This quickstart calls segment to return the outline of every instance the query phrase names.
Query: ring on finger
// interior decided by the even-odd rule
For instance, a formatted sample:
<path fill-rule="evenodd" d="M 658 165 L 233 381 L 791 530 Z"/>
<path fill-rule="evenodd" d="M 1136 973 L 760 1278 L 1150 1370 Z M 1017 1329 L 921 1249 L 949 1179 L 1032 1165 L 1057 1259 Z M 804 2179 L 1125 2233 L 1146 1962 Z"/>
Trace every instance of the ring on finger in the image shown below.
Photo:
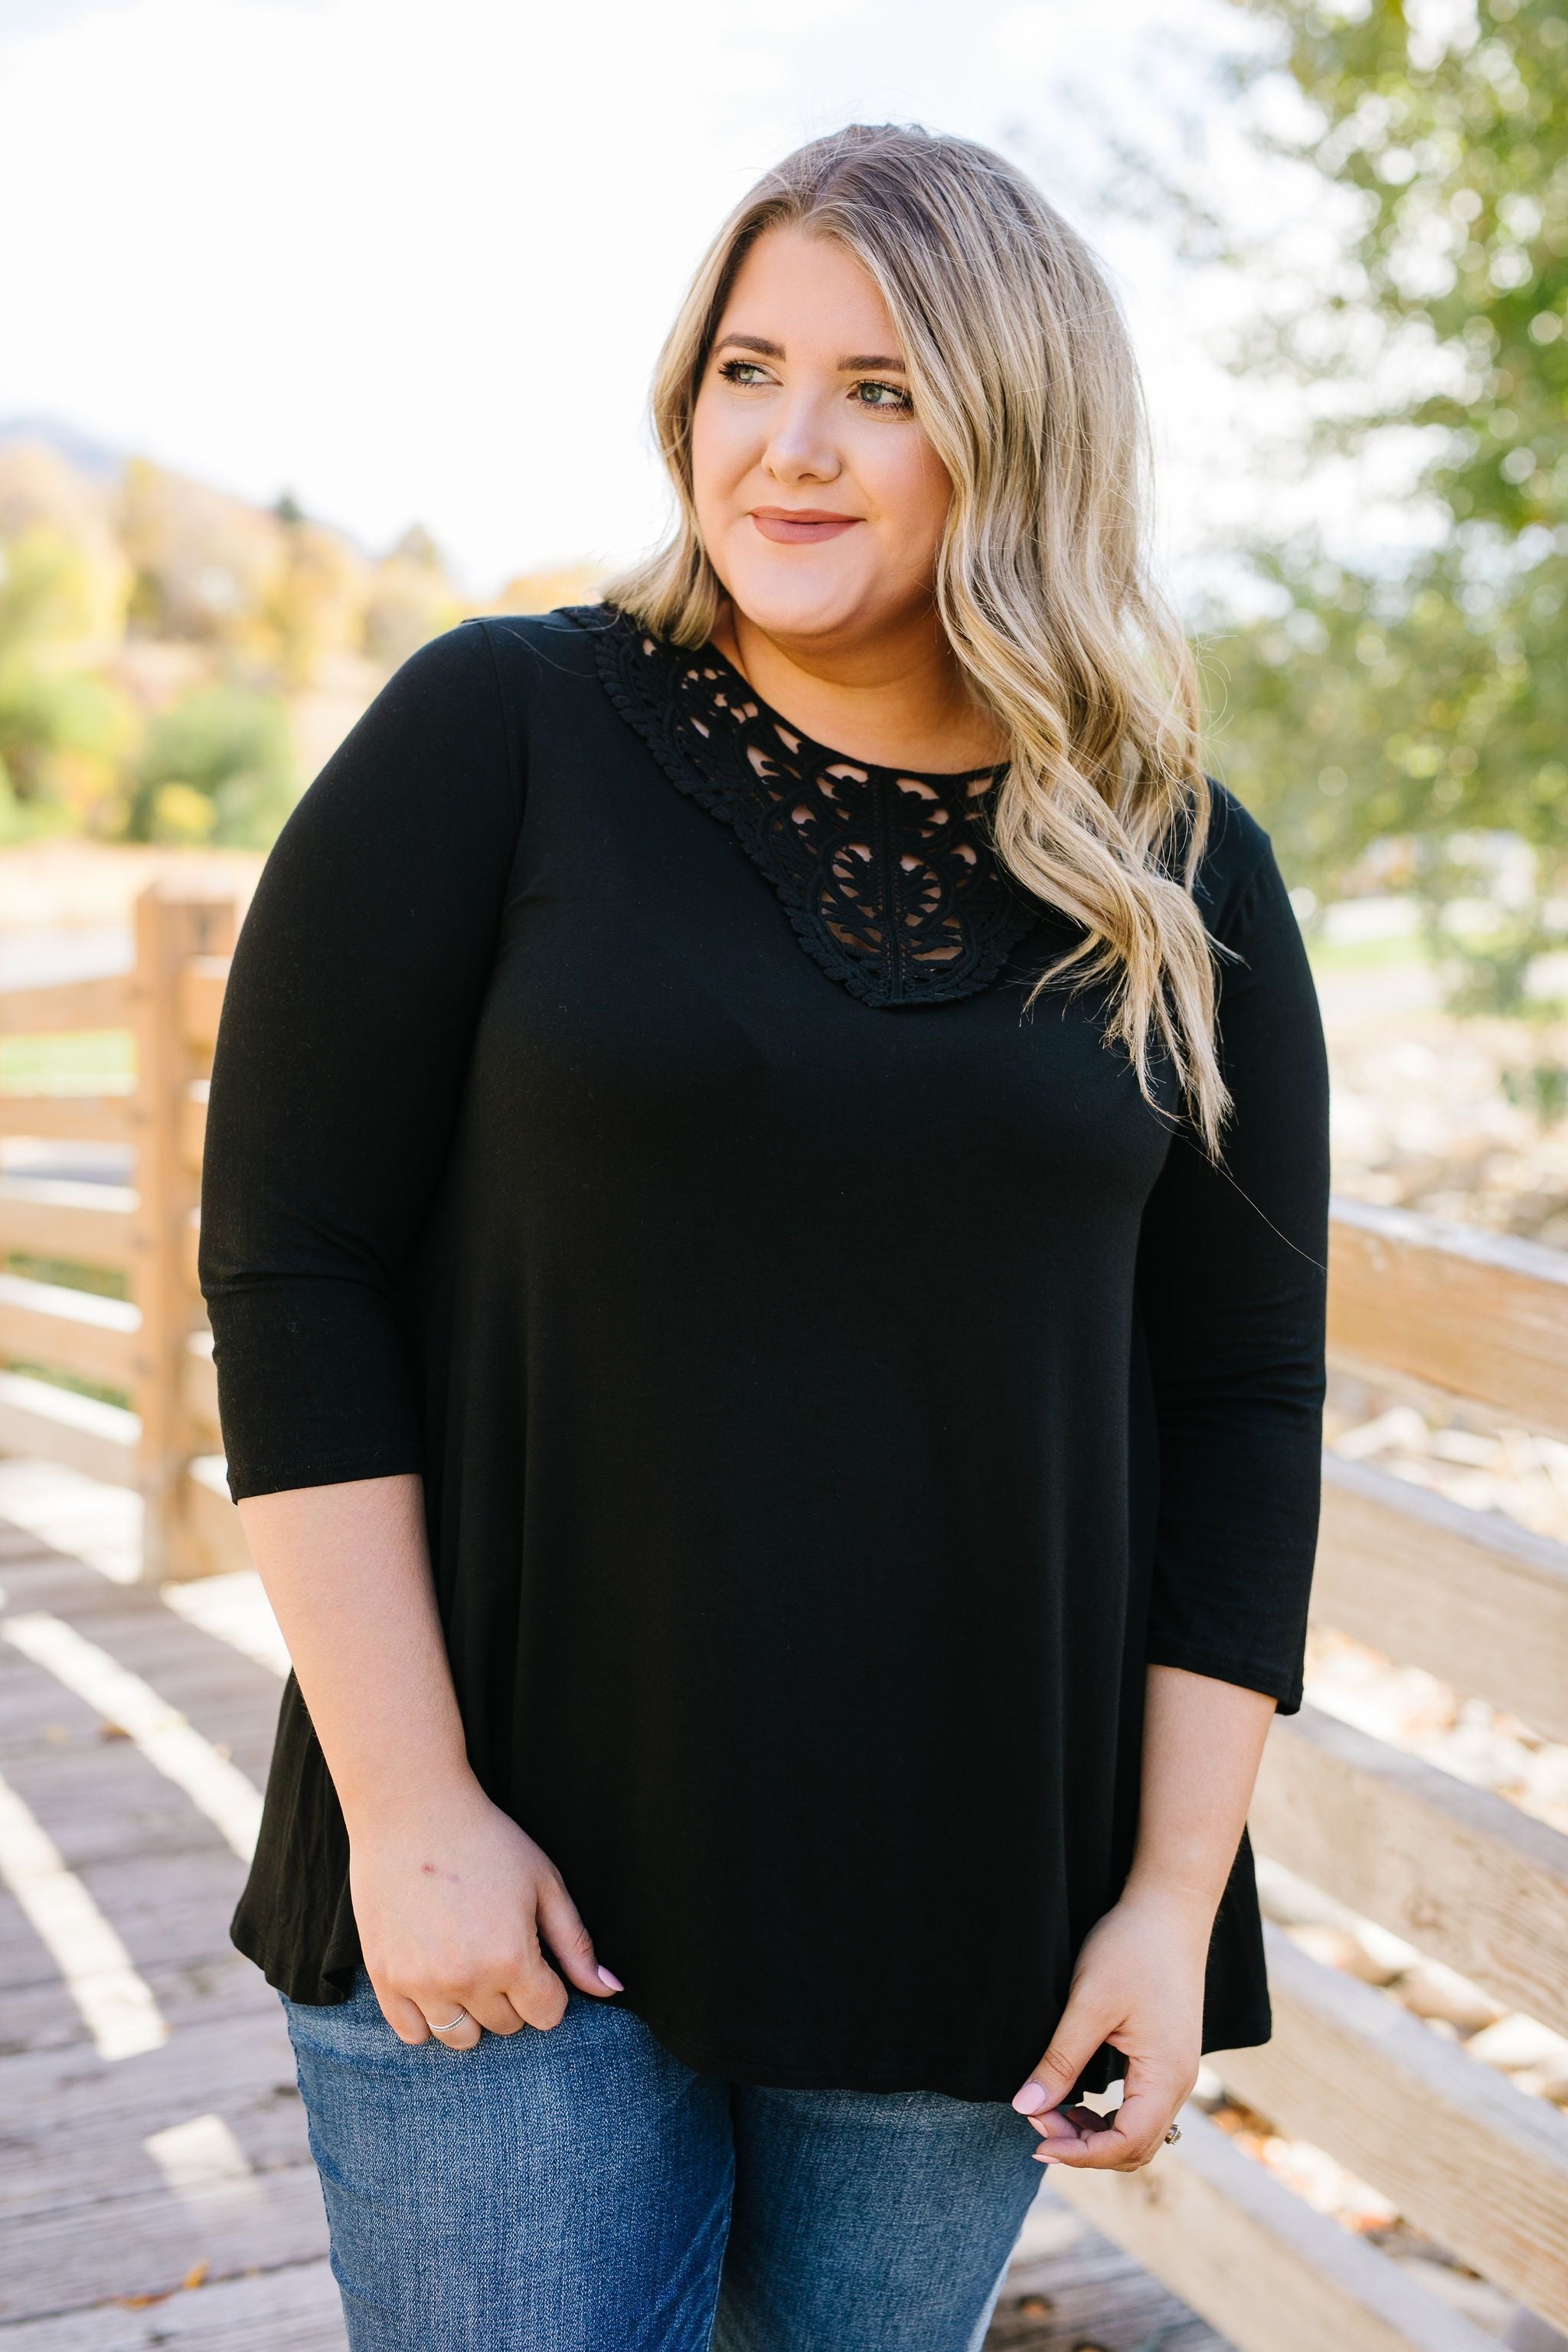
<path fill-rule="evenodd" d="M 1181 2126 L 1177 2123 L 1173 2123 L 1163 2136 L 1163 2144 L 1169 2145 L 1178 2141 L 1182 2136 Z"/>
<path fill-rule="evenodd" d="M 468 2011 L 460 2008 L 456 2017 L 447 2023 L 440 2026 L 430 2024 L 431 2032 L 437 2035 L 454 2031 L 468 2019 Z"/>

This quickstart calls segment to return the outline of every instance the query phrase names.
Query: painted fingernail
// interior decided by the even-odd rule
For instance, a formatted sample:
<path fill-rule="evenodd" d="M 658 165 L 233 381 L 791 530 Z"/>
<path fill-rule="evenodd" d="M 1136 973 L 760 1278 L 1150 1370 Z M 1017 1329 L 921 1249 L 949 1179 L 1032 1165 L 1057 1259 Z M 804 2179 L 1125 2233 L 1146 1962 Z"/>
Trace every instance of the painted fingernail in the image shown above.
<path fill-rule="evenodd" d="M 1024 2115 L 1035 2114 L 1047 2104 L 1047 2095 L 1043 2085 L 1032 2079 L 1024 2084 L 1015 2095 L 1011 2103 L 1015 2110 Z"/>
<path fill-rule="evenodd" d="M 615 1974 L 603 1965 L 598 1965 L 596 1972 L 601 1981 L 611 1990 L 619 1991 L 625 1989 L 623 1983 Z"/>

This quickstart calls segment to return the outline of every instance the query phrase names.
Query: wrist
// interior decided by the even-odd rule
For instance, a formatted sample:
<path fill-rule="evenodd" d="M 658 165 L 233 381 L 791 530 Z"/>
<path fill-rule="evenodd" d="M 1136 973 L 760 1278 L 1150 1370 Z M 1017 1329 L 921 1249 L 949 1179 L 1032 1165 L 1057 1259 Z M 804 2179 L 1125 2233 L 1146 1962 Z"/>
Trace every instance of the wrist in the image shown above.
<path fill-rule="evenodd" d="M 381 1776 L 339 1799 L 352 1843 L 413 1836 L 437 1837 L 489 1801 L 465 1757 L 423 1771 L 413 1780 L 405 1774 Z"/>
<path fill-rule="evenodd" d="M 1196 1875 L 1186 1875 L 1164 1866 L 1135 1864 L 1124 1885 L 1121 1902 L 1133 1905 L 1157 1906 L 1205 1937 L 1212 1931 L 1223 1887 L 1217 1889 Z"/>

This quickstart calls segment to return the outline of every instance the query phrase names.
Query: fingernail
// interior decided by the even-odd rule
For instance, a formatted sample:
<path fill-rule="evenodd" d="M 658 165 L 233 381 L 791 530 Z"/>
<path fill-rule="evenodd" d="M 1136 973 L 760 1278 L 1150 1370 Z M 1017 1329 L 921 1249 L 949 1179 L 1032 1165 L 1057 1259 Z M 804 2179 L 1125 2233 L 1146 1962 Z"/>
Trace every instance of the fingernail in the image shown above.
<path fill-rule="evenodd" d="M 615 1974 L 603 1965 L 598 1965 L 596 1972 L 601 1981 L 610 1990 L 617 1992 L 625 1989 L 623 1983 Z"/>
<path fill-rule="evenodd" d="M 1011 2103 L 1015 2110 L 1024 2115 L 1036 2113 L 1047 2103 L 1047 2095 L 1043 2085 L 1032 2079 L 1024 2084 L 1015 2095 Z"/>

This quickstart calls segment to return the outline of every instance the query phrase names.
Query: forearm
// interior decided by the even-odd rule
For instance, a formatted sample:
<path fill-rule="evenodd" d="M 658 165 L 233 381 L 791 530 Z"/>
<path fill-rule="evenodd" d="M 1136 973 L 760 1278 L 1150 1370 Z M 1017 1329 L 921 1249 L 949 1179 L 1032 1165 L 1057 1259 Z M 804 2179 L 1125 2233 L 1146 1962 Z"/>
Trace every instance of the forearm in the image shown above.
<path fill-rule="evenodd" d="M 1271 1696 L 1218 1679 L 1163 1664 L 1148 1668 L 1138 1838 L 1128 1886 L 1131 1892 L 1157 1891 L 1181 1895 L 1211 1920 L 1236 1860 L 1275 1702 Z"/>
<path fill-rule="evenodd" d="M 238 1506 L 249 1549 L 293 1662 L 296 1675 L 350 1830 L 395 1817 L 410 1822 L 470 1779 L 463 1731 L 432 1586 L 420 1477 L 405 1473 L 247 1496 Z"/>
<path fill-rule="evenodd" d="M 1238 1849 L 1274 1698 L 1184 1668 L 1156 1664 L 1148 1667 L 1139 1833 L 1123 1896 L 1095 1924 L 1081 1948 L 1068 2002 L 1045 2056 L 1012 2102 L 1042 2135 L 1041 2160 L 1131 2169 L 1149 2160 L 1196 2076 L 1203 2022 L 1205 1961 L 1215 1913 Z M 1111 2120 L 1060 2105 L 1089 2059 L 1105 2040 L 1126 2054 L 1127 2071 L 1124 2102 Z"/>
<path fill-rule="evenodd" d="M 600 2000 L 623 1987 L 597 1963 L 591 1939 L 550 1859 L 485 1796 L 469 1766 L 431 1578 L 420 1477 L 403 1474 L 244 1496 L 238 1506 L 252 1555 L 279 1621 L 351 1832 L 353 1908 L 365 1963 L 388 2021 L 405 2042 L 437 2038 L 453 2049 L 472 2048 L 484 2030 L 509 2034 L 526 2022 L 546 2031 L 561 2021 L 568 2000 L 562 1978 Z M 541 1938 L 546 1940 L 563 1975 L 545 1961 Z"/>

